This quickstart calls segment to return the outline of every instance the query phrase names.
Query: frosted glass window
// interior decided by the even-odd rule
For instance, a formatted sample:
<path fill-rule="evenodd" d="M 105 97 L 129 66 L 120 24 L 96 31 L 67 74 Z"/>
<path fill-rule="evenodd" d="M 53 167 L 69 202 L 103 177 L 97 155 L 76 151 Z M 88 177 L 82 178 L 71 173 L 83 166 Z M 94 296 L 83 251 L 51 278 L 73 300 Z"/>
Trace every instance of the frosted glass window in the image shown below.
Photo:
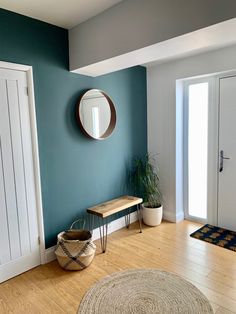
<path fill-rule="evenodd" d="M 99 108 L 97 107 L 92 107 L 92 112 L 93 128 L 93 137 L 98 138 L 99 138 L 100 134 L 99 127 Z"/>
<path fill-rule="evenodd" d="M 205 219 L 207 218 L 207 170 L 208 148 L 208 83 L 203 83 L 189 85 L 188 96 L 189 94 L 188 103 L 188 214 L 195 217 Z"/>

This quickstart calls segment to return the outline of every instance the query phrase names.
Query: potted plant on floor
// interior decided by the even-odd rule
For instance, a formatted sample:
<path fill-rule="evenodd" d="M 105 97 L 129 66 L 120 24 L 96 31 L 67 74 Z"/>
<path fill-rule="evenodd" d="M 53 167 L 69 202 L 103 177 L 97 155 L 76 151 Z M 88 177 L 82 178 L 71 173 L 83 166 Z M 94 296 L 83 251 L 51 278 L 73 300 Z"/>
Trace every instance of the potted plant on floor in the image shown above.
<path fill-rule="evenodd" d="M 133 167 L 130 174 L 130 181 L 136 195 L 143 198 L 143 222 L 147 225 L 152 226 L 156 226 L 160 224 L 162 220 L 163 213 L 162 200 L 162 195 L 160 189 L 158 170 L 159 169 L 155 166 L 156 162 L 155 158 L 149 154 L 144 155 L 146 156 L 135 158 L 134 162 Z"/>

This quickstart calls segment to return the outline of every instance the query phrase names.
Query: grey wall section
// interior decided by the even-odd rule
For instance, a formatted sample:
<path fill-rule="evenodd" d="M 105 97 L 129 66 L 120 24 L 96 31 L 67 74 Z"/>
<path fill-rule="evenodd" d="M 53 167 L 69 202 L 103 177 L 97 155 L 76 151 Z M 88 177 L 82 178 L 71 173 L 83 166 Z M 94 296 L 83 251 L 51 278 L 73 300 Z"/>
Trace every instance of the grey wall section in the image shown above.
<path fill-rule="evenodd" d="M 175 111 L 180 105 L 176 100 L 179 96 L 176 92 L 176 80 L 191 77 L 236 69 L 236 44 L 234 46 L 206 53 L 176 61 L 154 66 L 147 69 L 148 103 L 148 150 L 154 153 L 158 153 L 158 159 L 160 171 L 160 177 L 165 201 L 164 206 L 164 216 L 170 220 L 175 221 L 183 217 L 183 207 L 181 207 L 181 196 L 177 194 L 181 192 L 181 180 L 176 177 L 177 171 L 181 171 L 181 164 L 176 167 L 176 162 L 181 162 L 179 156 L 176 155 L 180 153 L 181 148 L 176 148 L 176 144 L 181 145 L 181 138 L 178 138 L 176 143 L 176 119 L 180 113 Z M 179 185 L 176 185 L 176 180 Z"/>
<path fill-rule="evenodd" d="M 70 64 L 70 69 L 73 70 L 116 56 L 141 48 L 193 31 L 205 27 L 236 17 L 236 0 L 129 0 L 125 0 L 95 17 L 73 28 L 69 32 Z"/>
<path fill-rule="evenodd" d="M 68 31 L 42 22 L 0 9 L 0 60 L 17 63 L 32 65 L 33 69 L 40 158 L 45 234 L 47 248 L 56 243 L 56 234 L 69 227 L 72 221 L 78 218 L 86 217 L 86 208 L 109 199 L 128 193 L 127 186 L 126 168 L 134 156 L 146 153 L 147 145 L 146 69 L 142 67 L 137 67 L 93 79 L 88 77 L 70 73 L 68 69 Z M 88 88 L 96 88 L 104 90 L 113 99 L 117 113 L 117 125 L 111 137 L 103 141 L 92 140 L 84 136 L 77 125 L 75 117 L 75 109 L 78 98 Z"/>

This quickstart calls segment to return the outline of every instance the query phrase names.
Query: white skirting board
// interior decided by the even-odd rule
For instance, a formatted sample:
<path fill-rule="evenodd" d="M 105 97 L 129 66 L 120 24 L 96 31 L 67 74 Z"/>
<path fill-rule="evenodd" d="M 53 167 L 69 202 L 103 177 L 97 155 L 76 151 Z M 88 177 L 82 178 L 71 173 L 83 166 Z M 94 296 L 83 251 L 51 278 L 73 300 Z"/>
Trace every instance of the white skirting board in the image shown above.
<path fill-rule="evenodd" d="M 108 234 L 110 234 L 113 232 L 123 228 L 126 226 L 125 223 L 125 217 L 121 217 L 121 218 L 115 220 L 109 223 L 108 228 Z M 45 250 L 45 263 L 48 263 L 56 259 L 55 253 L 56 245 Z M 100 235 L 99 228 L 97 228 L 93 230 L 93 240 L 96 240 L 100 238 Z M 136 211 L 130 214 L 130 223 L 132 223 L 138 220 L 137 213 Z"/>
<path fill-rule="evenodd" d="M 164 210 L 163 213 L 163 219 L 167 221 L 176 223 L 181 221 L 184 220 L 184 214 L 183 212 L 177 213 L 170 211 Z"/>

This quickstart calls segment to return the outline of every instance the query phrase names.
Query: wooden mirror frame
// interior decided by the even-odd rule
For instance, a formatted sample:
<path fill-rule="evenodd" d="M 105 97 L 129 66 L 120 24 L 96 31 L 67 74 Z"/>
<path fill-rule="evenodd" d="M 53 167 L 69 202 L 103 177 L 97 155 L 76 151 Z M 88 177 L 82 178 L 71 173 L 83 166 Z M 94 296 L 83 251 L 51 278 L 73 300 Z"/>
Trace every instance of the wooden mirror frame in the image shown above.
<path fill-rule="evenodd" d="M 103 140 L 109 137 L 113 132 L 116 125 L 116 112 L 115 107 L 112 100 L 111 99 L 104 91 L 97 89 L 96 90 L 100 92 L 107 100 L 110 108 L 111 113 L 111 117 L 109 125 L 107 129 L 104 134 L 103 134 L 98 138 L 96 138 L 89 134 L 85 129 L 82 123 L 80 116 L 80 111 L 81 101 L 85 94 L 91 90 L 95 90 L 93 89 L 89 89 L 83 93 L 79 98 L 77 103 L 76 114 L 76 118 L 79 125 L 83 133 L 88 137 L 92 139 L 99 140 Z"/>

